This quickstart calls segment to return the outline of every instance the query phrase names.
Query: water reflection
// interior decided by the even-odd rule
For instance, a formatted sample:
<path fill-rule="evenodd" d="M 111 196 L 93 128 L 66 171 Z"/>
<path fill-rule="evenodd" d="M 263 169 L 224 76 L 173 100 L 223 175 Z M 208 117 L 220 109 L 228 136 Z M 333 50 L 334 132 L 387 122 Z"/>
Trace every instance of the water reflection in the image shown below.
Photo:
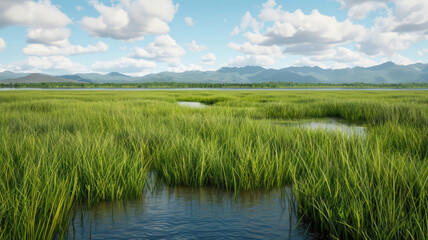
<path fill-rule="evenodd" d="M 202 108 L 206 107 L 206 105 L 199 102 L 193 102 L 181 101 L 176 102 L 181 106 L 184 106 L 194 108 Z"/>
<path fill-rule="evenodd" d="M 335 119 L 323 119 L 319 120 L 313 120 L 299 121 L 285 122 L 281 124 L 285 124 L 289 126 L 294 126 L 299 127 L 304 129 L 315 130 L 335 131 L 339 131 L 348 136 L 354 135 L 359 136 L 365 136 L 367 135 L 367 131 L 366 127 L 365 127 L 354 125 L 347 124 L 339 121 Z"/>
<path fill-rule="evenodd" d="M 283 190 L 242 192 L 236 194 L 209 188 L 164 187 L 159 187 L 154 191 L 146 191 L 140 200 L 136 200 L 117 202 L 103 202 L 98 204 L 91 210 L 81 207 L 77 212 L 69 227 L 68 239 L 202 239 L 216 239 L 220 238 L 235 239 L 311 239 L 305 233 L 305 229 L 297 226 L 297 217 L 289 212 L 290 205 L 287 196 L 291 196 L 289 187 Z"/>

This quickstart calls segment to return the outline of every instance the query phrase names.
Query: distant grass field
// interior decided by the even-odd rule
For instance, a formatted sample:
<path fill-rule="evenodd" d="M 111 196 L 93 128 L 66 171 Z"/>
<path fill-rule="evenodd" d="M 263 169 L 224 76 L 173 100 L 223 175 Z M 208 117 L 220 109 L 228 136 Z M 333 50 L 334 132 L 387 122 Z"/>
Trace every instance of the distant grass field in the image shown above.
<path fill-rule="evenodd" d="M 78 204 L 92 205 L 98 201 L 140 197 L 148 171 L 153 171 L 167 184 L 197 187 L 212 186 L 233 191 L 244 191 L 259 188 L 269 189 L 291 184 L 297 203 L 299 216 L 316 231 L 327 234 L 334 239 L 428 239 L 428 91 L 123 91 L 4 91 L 0 96 L 0 239 L 48 239 L 65 237 L 70 217 Z M 316 118 L 333 118 L 367 126 L 368 136 L 347 136 L 337 132 L 312 131 L 285 125 L 271 124 L 275 121 Z M 207 104 L 208 108 L 198 109 L 178 106 L 177 101 L 197 101 Z"/>

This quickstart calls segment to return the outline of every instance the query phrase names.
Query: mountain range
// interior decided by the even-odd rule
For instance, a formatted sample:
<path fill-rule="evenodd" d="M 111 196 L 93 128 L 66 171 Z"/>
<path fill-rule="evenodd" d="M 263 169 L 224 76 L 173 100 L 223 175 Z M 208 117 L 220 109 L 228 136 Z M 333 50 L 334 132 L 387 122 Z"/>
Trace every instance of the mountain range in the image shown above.
<path fill-rule="evenodd" d="M 325 69 L 318 67 L 289 67 L 281 69 L 267 69 L 255 66 L 237 67 L 224 67 L 216 71 L 188 71 L 180 73 L 168 72 L 163 72 L 155 74 L 151 74 L 141 77 L 133 77 L 117 72 L 113 72 L 105 75 L 96 73 L 79 73 L 70 75 L 54 76 L 39 74 L 34 74 L 15 73 L 8 71 L 0 72 L 0 83 L 29 83 L 52 82 L 72 82 L 95 83 L 134 83 L 157 82 L 198 83 L 249 83 L 272 82 L 289 82 L 312 83 L 335 83 L 333 84 L 358 82 L 371 83 L 428 83 L 428 64 L 419 63 L 408 65 L 398 65 L 391 62 L 387 62 L 376 66 L 368 67 L 359 67 L 339 69 Z"/>

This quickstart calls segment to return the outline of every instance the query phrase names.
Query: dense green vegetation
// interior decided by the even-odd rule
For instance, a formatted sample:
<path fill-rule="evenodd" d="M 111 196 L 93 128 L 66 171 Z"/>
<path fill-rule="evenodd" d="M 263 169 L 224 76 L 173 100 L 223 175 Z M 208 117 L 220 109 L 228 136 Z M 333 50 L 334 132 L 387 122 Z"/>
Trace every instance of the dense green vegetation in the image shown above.
<path fill-rule="evenodd" d="M 198 187 L 212 186 L 229 190 L 243 191 L 259 188 L 271 188 L 292 185 L 299 215 L 314 229 L 336 239 L 427 239 L 428 226 L 428 91 L 143 91 L 5 91 L 0 93 L 0 239 L 48 239 L 65 236 L 70 215 L 78 204 L 90 205 L 102 200 L 138 197 L 142 193 L 147 171 L 154 171 L 166 184 Z M 348 136 L 338 132 L 313 131 L 272 123 L 281 120 L 293 120 L 311 118 L 336 118 L 368 127 L 368 136 Z M 178 106 L 176 101 L 197 101 L 210 105 L 200 110 Z"/>
<path fill-rule="evenodd" d="M 362 83 L 344 83 L 340 84 L 324 83 L 308 83 L 286 82 L 275 82 L 253 83 L 187 83 L 165 82 L 132 83 L 102 83 L 104 84 L 96 83 L 75 83 L 71 82 L 67 83 L 55 82 L 45 83 L 28 83 L 0 84 L 0 88 L 428 88 L 428 83 L 409 83 L 393 84 L 386 83 L 380 84 Z"/>

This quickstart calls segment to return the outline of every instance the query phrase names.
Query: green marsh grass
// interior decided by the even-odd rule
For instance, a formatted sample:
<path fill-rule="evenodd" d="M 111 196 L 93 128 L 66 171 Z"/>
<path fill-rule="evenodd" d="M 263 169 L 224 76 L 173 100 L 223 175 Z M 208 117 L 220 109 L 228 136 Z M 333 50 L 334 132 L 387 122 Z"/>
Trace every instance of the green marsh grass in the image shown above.
<path fill-rule="evenodd" d="M 197 187 L 210 186 L 235 191 L 244 191 L 260 188 L 267 189 L 292 185 L 299 215 L 313 230 L 335 239 L 426 239 L 428 230 L 428 96 L 427 91 L 184 91 L 16 91 L 0 93 L 0 239 L 48 239 L 65 237 L 71 215 L 78 204 L 91 206 L 99 201 L 140 197 L 149 170 L 167 184 Z M 283 120 L 315 119 L 333 118 L 367 126 L 367 136 L 347 136 L 338 132 L 303 129 L 272 123 Z M 180 107 L 176 101 L 198 101 L 211 106 L 201 109 Z"/>

